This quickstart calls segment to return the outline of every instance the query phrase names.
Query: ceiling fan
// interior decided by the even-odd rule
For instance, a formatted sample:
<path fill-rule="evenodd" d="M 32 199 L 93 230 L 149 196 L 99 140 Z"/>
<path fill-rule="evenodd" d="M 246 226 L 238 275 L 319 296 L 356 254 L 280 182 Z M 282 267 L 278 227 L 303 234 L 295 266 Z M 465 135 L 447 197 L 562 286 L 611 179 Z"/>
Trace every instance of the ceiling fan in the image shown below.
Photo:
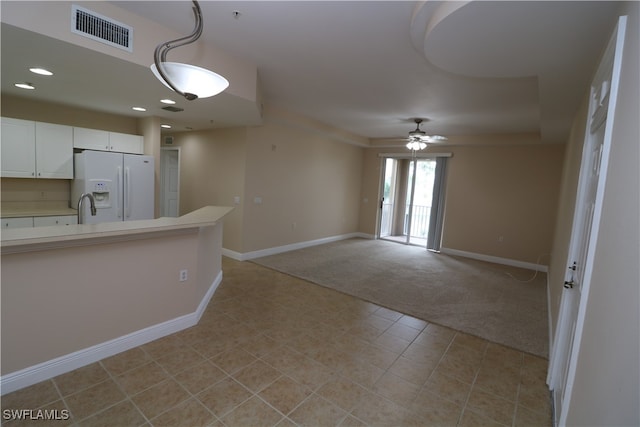
<path fill-rule="evenodd" d="M 430 143 L 446 141 L 447 139 L 446 137 L 439 135 L 428 135 L 419 128 L 424 119 L 417 118 L 413 120 L 416 124 L 416 129 L 409 132 L 407 140 L 408 140 L 407 147 L 412 150 L 421 150 L 425 148 L 429 142 Z"/>

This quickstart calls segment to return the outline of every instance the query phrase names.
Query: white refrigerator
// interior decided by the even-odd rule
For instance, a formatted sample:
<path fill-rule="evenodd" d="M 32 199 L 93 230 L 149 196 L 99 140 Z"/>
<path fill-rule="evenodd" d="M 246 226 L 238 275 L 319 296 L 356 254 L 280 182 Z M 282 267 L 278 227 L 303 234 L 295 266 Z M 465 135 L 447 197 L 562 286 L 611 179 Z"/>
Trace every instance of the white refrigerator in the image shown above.
<path fill-rule="evenodd" d="M 72 183 L 70 206 L 77 209 L 79 197 L 84 193 L 91 193 L 94 197 L 97 214 L 92 216 L 90 210 L 90 202 L 87 197 L 83 203 L 82 219 L 84 224 L 147 219 L 154 219 L 154 158 L 150 156 L 86 150 L 74 155 L 74 179 Z"/>

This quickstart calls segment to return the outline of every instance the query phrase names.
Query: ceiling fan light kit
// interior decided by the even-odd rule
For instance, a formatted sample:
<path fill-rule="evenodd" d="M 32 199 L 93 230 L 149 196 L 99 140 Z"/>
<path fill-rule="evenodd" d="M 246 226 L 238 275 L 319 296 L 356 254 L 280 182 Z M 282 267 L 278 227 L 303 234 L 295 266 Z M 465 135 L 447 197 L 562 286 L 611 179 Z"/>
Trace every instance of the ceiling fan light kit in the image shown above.
<path fill-rule="evenodd" d="M 212 71 L 192 65 L 166 61 L 166 55 L 169 50 L 195 42 L 201 36 L 203 27 L 202 14 L 198 1 L 193 0 L 193 10 L 196 23 L 193 33 L 188 36 L 162 43 L 156 47 L 154 54 L 154 63 L 150 67 L 155 76 L 165 85 L 188 100 L 210 97 L 218 94 L 223 91 L 229 86 L 229 82 L 223 77 Z"/>
<path fill-rule="evenodd" d="M 418 140 L 413 140 L 409 142 L 406 144 L 407 148 L 413 151 L 417 151 L 425 149 L 427 145 L 426 143 Z"/>
<path fill-rule="evenodd" d="M 423 119 L 416 118 L 414 121 L 416 124 L 416 129 L 409 132 L 408 137 L 408 142 L 406 146 L 409 150 L 416 151 L 422 150 L 426 148 L 428 143 L 443 141 L 447 141 L 446 137 L 439 135 L 428 135 L 423 131 L 419 128 L 423 120 Z"/>
<path fill-rule="evenodd" d="M 429 135 L 424 131 L 420 129 L 420 124 L 422 123 L 422 119 L 413 119 L 414 122 L 416 122 L 416 128 L 409 133 L 407 148 L 413 151 L 424 150 L 427 146 L 428 143 L 446 141 L 447 137 L 440 135 Z"/>

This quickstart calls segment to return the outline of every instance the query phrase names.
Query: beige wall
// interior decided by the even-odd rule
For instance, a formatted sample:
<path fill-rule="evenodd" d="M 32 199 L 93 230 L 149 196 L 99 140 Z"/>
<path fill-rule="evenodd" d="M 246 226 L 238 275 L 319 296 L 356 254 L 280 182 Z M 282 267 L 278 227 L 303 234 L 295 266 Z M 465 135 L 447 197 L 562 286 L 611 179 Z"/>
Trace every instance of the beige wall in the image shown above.
<path fill-rule="evenodd" d="M 547 265 L 551 248 L 557 205 L 564 147 L 560 145 L 528 145 L 516 146 L 454 147 L 448 168 L 444 227 L 442 246 L 447 248 L 533 263 Z"/>
<path fill-rule="evenodd" d="M 41 102 L 34 102 L 27 98 L 3 95 L 1 99 L 1 111 L 3 117 L 7 117 L 73 126 L 117 132 L 140 135 L 138 127 L 138 119 L 131 117 L 117 115 L 77 108 L 60 104 Z"/>
<path fill-rule="evenodd" d="M 449 152 L 454 155 L 449 159 L 446 182 L 446 204 L 442 246 L 446 248 L 533 263 L 548 264 L 556 213 L 564 147 L 560 145 L 527 144 L 512 146 L 458 146 L 434 149 L 433 152 Z M 367 198 L 368 202 L 360 215 L 360 232 L 375 234 L 381 163 L 378 152 L 402 152 L 402 148 L 366 150 L 363 188 L 363 198 Z"/>
<path fill-rule="evenodd" d="M 194 313 L 220 270 L 221 226 L 183 231 L 179 235 L 161 236 L 130 241 L 2 255 L 2 375 L 10 373 L 111 340 L 184 315 Z M 178 278 L 180 269 L 188 269 L 189 278 L 187 282 L 179 282 Z"/>
<path fill-rule="evenodd" d="M 629 16 L 621 75 L 618 103 L 616 110 L 600 227 L 597 238 L 591 283 L 577 365 L 575 382 L 569 405 L 567 425 L 585 425 L 640 426 L 640 335 L 639 331 L 640 319 L 640 175 L 638 165 L 640 158 L 640 131 L 638 121 L 640 114 L 640 4 L 636 2 L 625 2 L 619 14 Z M 567 239 L 558 240 L 555 249 L 565 250 L 569 243 Z M 552 272 L 566 269 L 566 263 L 551 264 Z M 549 284 L 558 290 L 563 284 L 556 281 Z M 579 116 L 576 121 L 585 120 Z"/>
<path fill-rule="evenodd" d="M 361 183 L 363 149 L 358 147 L 333 140 L 325 135 L 287 126 L 283 124 L 268 121 L 265 126 L 250 128 L 248 134 L 245 197 L 245 215 L 243 225 L 243 252 L 247 252 L 356 232 L 358 228 L 359 202 Z M 262 198 L 262 204 L 255 204 L 255 197 Z"/>
<path fill-rule="evenodd" d="M 181 212 L 188 212 L 205 205 L 234 206 L 235 210 L 225 218 L 224 247 L 229 250 L 242 253 L 355 232 L 358 228 L 360 186 L 363 148 L 335 141 L 321 134 L 267 120 L 264 126 L 174 134 L 174 146 L 181 146 Z M 235 196 L 240 197 L 240 204 L 234 204 Z M 256 197 L 263 199 L 261 205 L 255 202 Z"/>
<path fill-rule="evenodd" d="M 233 206 L 234 210 L 224 218 L 224 237 L 223 248 L 240 252 L 242 248 L 242 224 L 244 201 L 246 129 L 242 128 L 229 129 L 195 132 L 182 133 L 174 135 L 174 146 L 181 148 L 180 161 L 181 172 L 180 183 L 180 213 L 184 214 L 208 205 Z M 241 203 L 238 205 L 234 204 L 234 196 L 240 197 Z"/>
<path fill-rule="evenodd" d="M 10 204 L 13 202 L 33 202 L 42 203 L 58 202 L 64 205 L 68 203 L 70 196 L 70 189 L 69 180 L 51 179 L 35 179 L 13 178 L 0 178 L 0 202 Z"/>
<path fill-rule="evenodd" d="M 161 191 L 160 183 L 161 169 L 161 120 L 157 117 L 146 117 L 138 120 L 138 130 L 137 134 L 144 136 L 144 147 L 143 151 L 145 155 L 153 156 L 154 160 L 154 200 L 155 202 L 154 217 L 159 218 L 161 211 L 160 201 Z"/>

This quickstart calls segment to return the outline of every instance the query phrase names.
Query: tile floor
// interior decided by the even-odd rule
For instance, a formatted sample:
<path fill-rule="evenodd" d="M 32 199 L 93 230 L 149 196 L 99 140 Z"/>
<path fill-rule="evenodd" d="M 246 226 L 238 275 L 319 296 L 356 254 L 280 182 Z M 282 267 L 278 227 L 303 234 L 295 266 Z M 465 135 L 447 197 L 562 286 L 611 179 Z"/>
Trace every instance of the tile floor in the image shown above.
<path fill-rule="evenodd" d="M 69 411 L 69 420 L 3 421 L 3 425 L 108 426 L 427 426 L 551 426 L 551 411 L 548 390 L 545 385 L 546 360 L 433 324 L 249 263 L 223 259 L 224 279 L 197 326 L 2 397 L 3 416 L 6 409 L 54 409 Z"/>

